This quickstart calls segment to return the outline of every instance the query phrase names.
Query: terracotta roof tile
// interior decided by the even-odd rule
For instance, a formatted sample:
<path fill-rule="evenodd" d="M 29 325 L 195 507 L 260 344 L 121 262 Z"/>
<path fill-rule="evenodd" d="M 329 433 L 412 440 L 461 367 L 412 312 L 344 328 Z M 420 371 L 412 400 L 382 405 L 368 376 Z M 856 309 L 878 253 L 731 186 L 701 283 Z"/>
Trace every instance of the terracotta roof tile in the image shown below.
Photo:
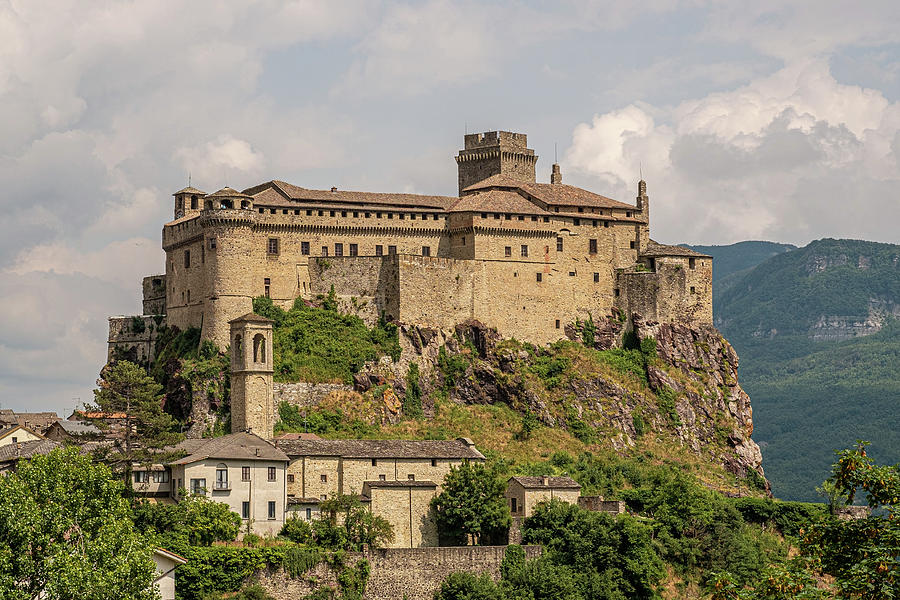
<path fill-rule="evenodd" d="M 42 439 L 37 440 L 0 446 L 0 462 L 7 462 L 17 460 L 21 458 L 30 458 L 34 456 L 50 454 L 48 453 L 62 445 L 52 440 Z"/>
<path fill-rule="evenodd" d="M 652 257 L 659 256 L 683 256 L 692 257 L 713 258 L 709 255 L 703 254 L 682 246 L 661 244 L 654 241 L 650 240 L 645 251 L 641 253 L 644 256 Z"/>
<path fill-rule="evenodd" d="M 183 194 L 194 194 L 202 196 L 206 196 L 206 192 L 200 190 L 194 187 L 188 186 L 172 194 L 173 196 Z"/>
<path fill-rule="evenodd" d="M 377 206 L 406 207 L 412 209 L 424 210 L 444 209 L 452 204 L 458 198 L 443 196 L 395 193 L 362 192 L 338 190 L 334 191 L 326 190 L 315 190 L 304 188 L 280 181 L 275 180 L 248 189 L 244 192 L 253 196 L 257 203 L 296 207 L 305 202 L 325 202 L 334 203 L 339 205 L 350 204 L 361 206 Z M 274 196 L 270 194 L 262 195 L 265 189 L 277 189 L 286 198 L 277 204 Z"/>
<path fill-rule="evenodd" d="M 462 190 L 468 192 L 492 188 L 499 188 L 520 189 L 550 205 L 581 206 L 603 208 L 635 209 L 635 207 L 577 187 L 564 184 L 549 184 L 526 182 L 519 181 L 504 175 L 495 175 Z"/>
<path fill-rule="evenodd" d="M 513 191 L 492 189 L 487 191 L 481 191 L 461 197 L 447 210 L 451 212 L 487 212 L 510 213 L 534 215 L 549 215 L 550 213 L 525 198 L 520 194 Z"/>

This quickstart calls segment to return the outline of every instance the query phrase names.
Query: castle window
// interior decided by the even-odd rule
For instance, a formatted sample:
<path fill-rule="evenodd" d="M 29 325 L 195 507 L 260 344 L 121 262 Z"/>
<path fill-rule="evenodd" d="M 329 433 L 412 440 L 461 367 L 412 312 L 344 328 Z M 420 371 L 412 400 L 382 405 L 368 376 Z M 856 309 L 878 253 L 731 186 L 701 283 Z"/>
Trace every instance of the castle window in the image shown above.
<path fill-rule="evenodd" d="M 600 274 L 595 272 L 593 275 L 594 284 L 595 283 L 599 283 L 600 279 Z"/>
<path fill-rule="evenodd" d="M 511 247 L 507 246 L 504 248 L 505 257 L 511 257 Z"/>
<path fill-rule="evenodd" d="M 428 257 L 429 255 L 430 257 L 430 247 L 428 246 L 423 246 L 422 249 L 422 256 Z"/>
<path fill-rule="evenodd" d="M 353 213 L 353 217 L 356 218 L 360 217 L 359 216 L 359 212 L 358 211 L 354 211 Z"/>
<path fill-rule="evenodd" d="M 591 254 L 595 254 L 598 252 L 598 248 L 597 239 L 589 239 L 589 253 Z"/>
<path fill-rule="evenodd" d="M 556 319 L 555 322 L 555 327 L 556 329 L 560 329 L 560 326 L 561 324 L 559 319 Z"/>
<path fill-rule="evenodd" d="M 696 265 L 696 259 L 694 258 L 689 258 L 689 268 L 691 269 L 695 269 Z"/>
<path fill-rule="evenodd" d="M 521 245 L 520 251 L 522 257 L 528 257 L 528 246 L 526 245 Z"/>
<path fill-rule="evenodd" d="M 334 248 L 334 255 L 337 257 L 343 256 L 343 244 L 341 243 L 335 243 Z"/>
<path fill-rule="evenodd" d="M 466 244 L 466 237 L 464 236 L 462 236 L 461 240 L 461 244 L 464 245 Z"/>
<path fill-rule="evenodd" d="M 270 209 L 270 214 L 276 214 L 276 209 Z M 225 208 L 224 205 L 223 208 Z"/>
<path fill-rule="evenodd" d="M 595 220 L 592 220 L 592 227 L 596 227 L 598 226 L 598 222 L 595 218 Z"/>
<path fill-rule="evenodd" d="M 198 208 L 198 198 L 196 195 L 192 195 L 194 196 L 191 196 L 191 209 L 195 209 L 194 210 Z"/>
<path fill-rule="evenodd" d="M 185 250 L 184 255 L 184 267 L 186 268 L 190 268 L 190 250 Z"/>
<path fill-rule="evenodd" d="M 350 252 L 350 256 L 357 256 L 358 254 L 358 245 L 356 244 L 350 244 L 349 250 Z"/>
<path fill-rule="evenodd" d="M 328 247 L 326 246 L 322 246 L 321 249 L 321 256 L 326 257 L 328 256 Z"/>
<path fill-rule="evenodd" d="M 500 218 L 500 214 L 498 213 L 494 213 L 493 216 L 494 219 L 499 220 Z"/>
<path fill-rule="evenodd" d="M 266 344 L 264 335 L 260 333 L 254 336 L 253 343 L 254 362 L 261 363 L 266 363 Z"/>
<path fill-rule="evenodd" d="M 488 217 L 487 213 L 483 213 L 485 212 L 481 213 L 481 218 L 483 219 L 487 219 Z"/>
<path fill-rule="evenodd" d="M 282 212 L 282 214 L 288 214 L 288 210 L 287 209 L 283 209 Z"/>
<path fill-rule="evenodd" d="M 391 255 L 396 255 L 397 253 L 397 247 L 393 245 L 389 245 L 388 248 L 388 254 Z"/>
<path fill-rule="evenodd" d="M 571 271 L 567 274 L 571 277 L 577 276 L 575 271 Z"/>
<path fill-rule="evenodd" d="M 563 238 L 561 237 L 557 237 L 556 248 L 557 252 L 562 252 L 563 250 Z"/>
<path fill-rule="evenodd" d="M 294 215 L 298 215 L 299 216 L 301 214 L 299 209 L 295 209 L 294 211 Z"/>
<path fill-rule="evenodd" d="M 386 479 L 386 475 L 384 474 L 379 474 L 379 481 L 385 481 Z"/>
<path fill-rule="evenodd" d="M 251 470 L 249 466 L 242 466 L 241 469 L 241 480 L 244 481 L 250 481 L 251 475 Z"/>
<path fill-rule="evenodd" d="M 549 254 L 549 246 L 544 245 L 544 254 L 545 256 Z"/>
<path fill-rule="evenodd" d="M 261 214 L 263 214 L 265 209 L 263 208 L 259 208 L 258 211 Z"/>
<path fill-rule="evenodd" d="M 537 274 L 536 272 L 536 281 L 538 282 L 542 282 L 542 273 L 538 272 Z"/>
<path fill-rule="evenodd" d="M 324 211 L 320 210 L 318 212 L 318 216 L 324 216 Z"/>
<path fill-rule="evenodd" d="M 619 288 L 615 288 L 614 291 L 614 295 L 615 297 L 619 297 L 620 296 L 620 292 Z"/>
<path fill-rule="evenodd" d="M 347 215 L 347 211 L 341 211 L 341 217 L 346 217 Z"/>
<path fill-rule="evenodd" d="M 576 226 L 580 226 L 580 219 L 576 218 L 573 220 L 573 224 Z"/>
<path fill-rule="evenodd" d="M 205 246 L 201 244 L 200 246 L 201 250 L 201 264 L 205 264 Z"/>
<path fill-rule="evenodd" d="M 630 242 L 630 247 L 631 249 L 635 249 L 635 241 L 633 240 L 631 241 Z"/>
<path fill-rule="evenodd" d="M 410 215 L 410 220 L 414 220 L 416 219 L 416 215 L 417 214 L 413 213 L 411 214 Z"/>
<path fill-rule="evenodd" d="M 627 218 L 631 218 L 632 216 L 632 212 L 630 211 L 626 211 L 626 216 Z"/>
<path fill-rule="evenodd" d="M 578 207 L 578 213 L 583 213 L 584 211 L 583 207 Z"/>
<path fill-rule="evenodd" d="M 376 245 L 375 248 L 375 256 L 382 256 L 383 254 L 383 246 L 381 245 Z"/>
<path fill-rule="evenodd" d="M 506 214 L 505 217 L 506 220 L 510 220 L 512 219 L 512 215 L 508 214 Z"/>
<path fill-rule="evenodd" d="M 560 212 L 560 208 L 558 206 L 556 207 L 555 208 L 555 212 L 558 212 L 556 213 Z"/>
<path fill-rule="evenodd" d="M 264 293 L 265 297 L 269 298 L 270 296 L 270 278 L 264 278 Z"/>
<path fill-rule="evenodd" d="M 331 217 L 335 217 L 336 213 L 333 210 L 329 212 L 329 216 Z"/>
<path fill-rule="evenodd" d="M 377 460 L 376 458 L 372 458 L 371 461 L 371 466 L 377 466 Z"/>
<path fill-rule="evenodd" d="M 211 237 L 210 239 L 209 237 L 209 246 L 210 250 L 212 250 L 216 249 L 217 245 L 217 240 L 215 237 Z"/>
<path fill-rule="evenodd" d="M 391 212 L 387 213 L 387 218 L 389 219 L 393 219 L 393 213 L 389 213 Z"/>
<path fill-rule="evenodd" d="M 550 220 L 549 216 L 544 216 L 543 218 L 543 222 L 548 223 L 550 222 Z"/>
<path fill-rule="evenodd" d="M 267 249 L 267 253 L 271 255 L 279 255 L 279 238 L 268 238 Z"/>
<path fill-rule="evenodd" d="M 376 215 L 377 218 L 380 219 L 382 218 L 382 214 L 381 212 L 377 212 Z"/>
<path fill-rule="evenodd" d="M 437 465 L 437 459 L 431 459 L 431 465 L 432 467 L 436 467 Z"/>
<path fill-rule="evenodd" d="M 398 216 L 400 220 L 404 220 L 405 218 L 405 214 L 400 212 Z"/>
<path fill-rule="evenodd" d="M 523 215 L 519 215 L 518 218 L 519 221 L 523 221 L 525 220 L 525 216 Z"/>
<path fill-rule="evenodd" d="M 536 222 L 538 221 L 538 217 L 536 216 L 532 216 L 531 219 L 532 222 Z"/>
<path fill-rule="evenodd" d="M 267 468 L 267 480 L 270 481 L 276 481 L 276 467 L 271 466 Z"/>
<path fill-rule="evenodd" d="M 187 303 L 190 303 L 190 290 L 187 290 Z"/>
<path fill-rule="evenodd" d="M 309 255 L 310 253 L 310 243 L 305 241 L 301 243 L 301 254 L 304 255 Z"/>
<path fill-rule="evenodd" d="M 369 218 L 371 217 L 371 213 L 369 212 L 365 212 L 364 215 L 365 218 Z"/>
<path fill-rule="evenodd" d="M 414 481 L 415 479 L 415 475 L 413 474 L 408 474 L 408 480 L 410 481 Z"/>
<path fill-rule="evenodd" d="M 327 474 L 321 474 L 320 477 L 320 483 L 327 483 Z"/>

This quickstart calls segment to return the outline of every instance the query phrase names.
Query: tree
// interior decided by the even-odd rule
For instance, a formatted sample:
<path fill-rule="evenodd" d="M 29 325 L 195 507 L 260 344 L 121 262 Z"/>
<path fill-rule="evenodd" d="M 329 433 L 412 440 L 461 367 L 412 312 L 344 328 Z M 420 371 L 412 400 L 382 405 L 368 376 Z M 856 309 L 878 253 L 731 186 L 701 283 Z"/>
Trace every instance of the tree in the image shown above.
<path fill-rule="evenodd" d="M 442 583 L 439 589 L 434 592 L 433 600 L 504 600 L 505 596 L 501 590 L 487 574 L 475 575 L 468 572 L 457 572 L 449 575 Z"/>
<path fill-rule="evenodd" d="M 184 436 L 174 431 L 174 419 L 162 409 L 162 386 L 157 383 L 139 366 L 126 360 L 105 366 L 97 382 L 98 388 L 94 390 L 95 404 L 87 407 L 88 411 L 110 414 L 121 413 L 124 421 L 124 429 L 122 438 L 114 438 L 114 445 L 107 458 L 116 463 L 124 463 L 125 478 L 130 484 L 132 464 L 136 462 L 149 461 L 153 451 L 178 442 Z M 108 425 L 103 419 L 97 419 L 98 426 L 108 429 Z"/>
<path fill-rule="evenodd" d="M 147 600 L 159 597 L 151 587 L 155 568 L 150 541 L 134 530 L 128 501 L 122 496 L 123 484 L 113 479 L 107 466 L 94 463 L 75 448 L 65 448 L 19 463 L 17 471 L 0 478 L 0 597 L 12 600 L 31 600 L 39 597 L 48 600 L 63 600 L 89 598 L 100 600 L 136 599 Z"/>
<path fill-rule="evenodd" d="M 240 529 L 241 519 L 227 504 L 215 501 L 202 495 L 188 495 L 182 490 L 179 495 L 183 499 L 175 505 L 151 503 L 145 500 L 135 502 L 134 510 L 136 527 L 143 532 L 154 532 L 160 535 L 161 544 L 172 549 L 179 549 L 186 545 L 209 545 L 216 541 L 230 541 L 235 539 Z"/>
<path fill-rule="evenodd" d="M 431 507 L 435 510 L 437 526 L 442 542 L 451 545 L 477 544 L 501 539 L 511 525 L 511 516 L 504 494 L 506 486 L 495 471 L 479 463 L 475 464 L 464 463 L 458 467 L 454 466 L 446 476 L 442 492 L 431 501 Z"/>
<path fill-rule="evenodd" d="M 393 526 L 384 518 L 376 515 L 364 507 L 356 496 L 348 495 L 340 495 L 324 501 L 320 504 L 321 518 L 313 522 L 313 528 L 316 544 L 327 548 L 360 551 L 364 544 L 376 548 L 394 540 Z"/>

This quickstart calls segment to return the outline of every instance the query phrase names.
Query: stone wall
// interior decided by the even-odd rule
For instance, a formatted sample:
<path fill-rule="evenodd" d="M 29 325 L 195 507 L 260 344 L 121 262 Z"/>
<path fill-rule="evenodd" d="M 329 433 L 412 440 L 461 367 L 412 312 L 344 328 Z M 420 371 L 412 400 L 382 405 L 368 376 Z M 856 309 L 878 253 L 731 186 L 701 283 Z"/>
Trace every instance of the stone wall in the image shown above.
<path fill-rule="evenodd" d="M 602 496 L 582 496 L 577 499 L 578 506 L 586 510 L 597 512 L 603 512 L 615 515 L 626 512 L 625 502 L 620 500 L 604 500 Z"/>
<path fill-rule="evenodd" d="M 123 316 L 109 317 L 108 350 L 107 362 L 118 356 L 124 357 L 138 364 L 144 364 L 151 361 L 155 358 L 155 345 L 160 327 L 165 326 L 166 322 L 165 317 L 158 316 Z"/>
<path fill-rule="evenodd" d="M 346 561 L 351 566 L 363 558 L 370 560 L 371 570 L 363 598 L 367 600 L 431 600 L 435 591 L 450 574 L 456 572 L 488 573 L 495 581 L 500 578 L 500 567 L 506 551 L 506 546 L 469 546 L 465 547 L 444 547 L 376 550 L 365 553 L 348 553 Z M 302 578 L 292 579 L 282 571 L 263 571 L 257 574 L 258 582 L 277 600 L 295 600 L 311 593 L 321 586 L 337 587 L 336 575 L 321 563 Z M 539 546 L 524 546 L 526 558 L 532 559 L 541 555 L 543 549 Z"/>
<path fill-rule="evenodd" d="M 636 314 L 641 315 L 646 320 L 694 325 L 712 325 L 712 277 L 711 258 L 695 258 L 693 268 L 689 257 L 661 257 L 655 259 L 651 265 L 638 269 L 621 270 L 617 275 L 616 282 L 617 295 L 615 306 L 624 312 L 626 317 Z"/>
<path fill-rule="evenodd" d="M 144 277 L 142 281 L 143 309 L 142 315 L 162 315 L 166 314 L 166 278 L 165 274 L 158 274 Z"/>
<path fill-rule="evenodd" d="M 273 388 L 274 404 L 276 408 L 283 402 L 302 408 L 315 408 L 330 394 L 334 392 L 353 392 L 353 386 L 342 384 L 297 382 L 291 383 L 279 383 L 275 382 Z"/>

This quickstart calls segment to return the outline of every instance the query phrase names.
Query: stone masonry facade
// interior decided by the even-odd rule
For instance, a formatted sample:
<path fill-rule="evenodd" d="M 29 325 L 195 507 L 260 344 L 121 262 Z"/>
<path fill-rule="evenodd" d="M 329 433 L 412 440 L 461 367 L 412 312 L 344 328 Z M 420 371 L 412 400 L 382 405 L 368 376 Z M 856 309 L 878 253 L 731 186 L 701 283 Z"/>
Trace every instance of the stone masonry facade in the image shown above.
<path fill-rule="evenodd" d="M 691 325 L 712 324 L 712 258 L 680 247 L 658 244 L 649 238 L 649 199 L 644 181 L 639 182 L 635 204 L 623 203 L 564 183 L 557 164 L 550 184 L 535 182 L 536 156 L 523 134 L 502 131 L 468 135 L 458 157 L 459 197 L 307 189 L 273 180 L 239 192 L 228 187 L 210 195 L 191 187 L 175 192 L 174 219 L 163 227 L 162 246 L 166 255 L 166 273 L 143 278 L 144 315 L 164 315 L 167 326 L 202 328 L 202 337 L 224 348 L 229 344 L 229 321 L 252 311 L 252 298 L 265 295 L 287 309 L 298 298 L 313 300 L 334 288 L 342 308 L 373 324 L 378 318 L 444 329 L 472 317 L 497 330 L 501 335 L 540 344 L 564 338 L 567 324 L 618 314 L 626 318 L 638 313 L 645 319 Z M 138 342 L 126 326 L 131 318 L 113 317 L 110 322 L 110 350 Z"/>

